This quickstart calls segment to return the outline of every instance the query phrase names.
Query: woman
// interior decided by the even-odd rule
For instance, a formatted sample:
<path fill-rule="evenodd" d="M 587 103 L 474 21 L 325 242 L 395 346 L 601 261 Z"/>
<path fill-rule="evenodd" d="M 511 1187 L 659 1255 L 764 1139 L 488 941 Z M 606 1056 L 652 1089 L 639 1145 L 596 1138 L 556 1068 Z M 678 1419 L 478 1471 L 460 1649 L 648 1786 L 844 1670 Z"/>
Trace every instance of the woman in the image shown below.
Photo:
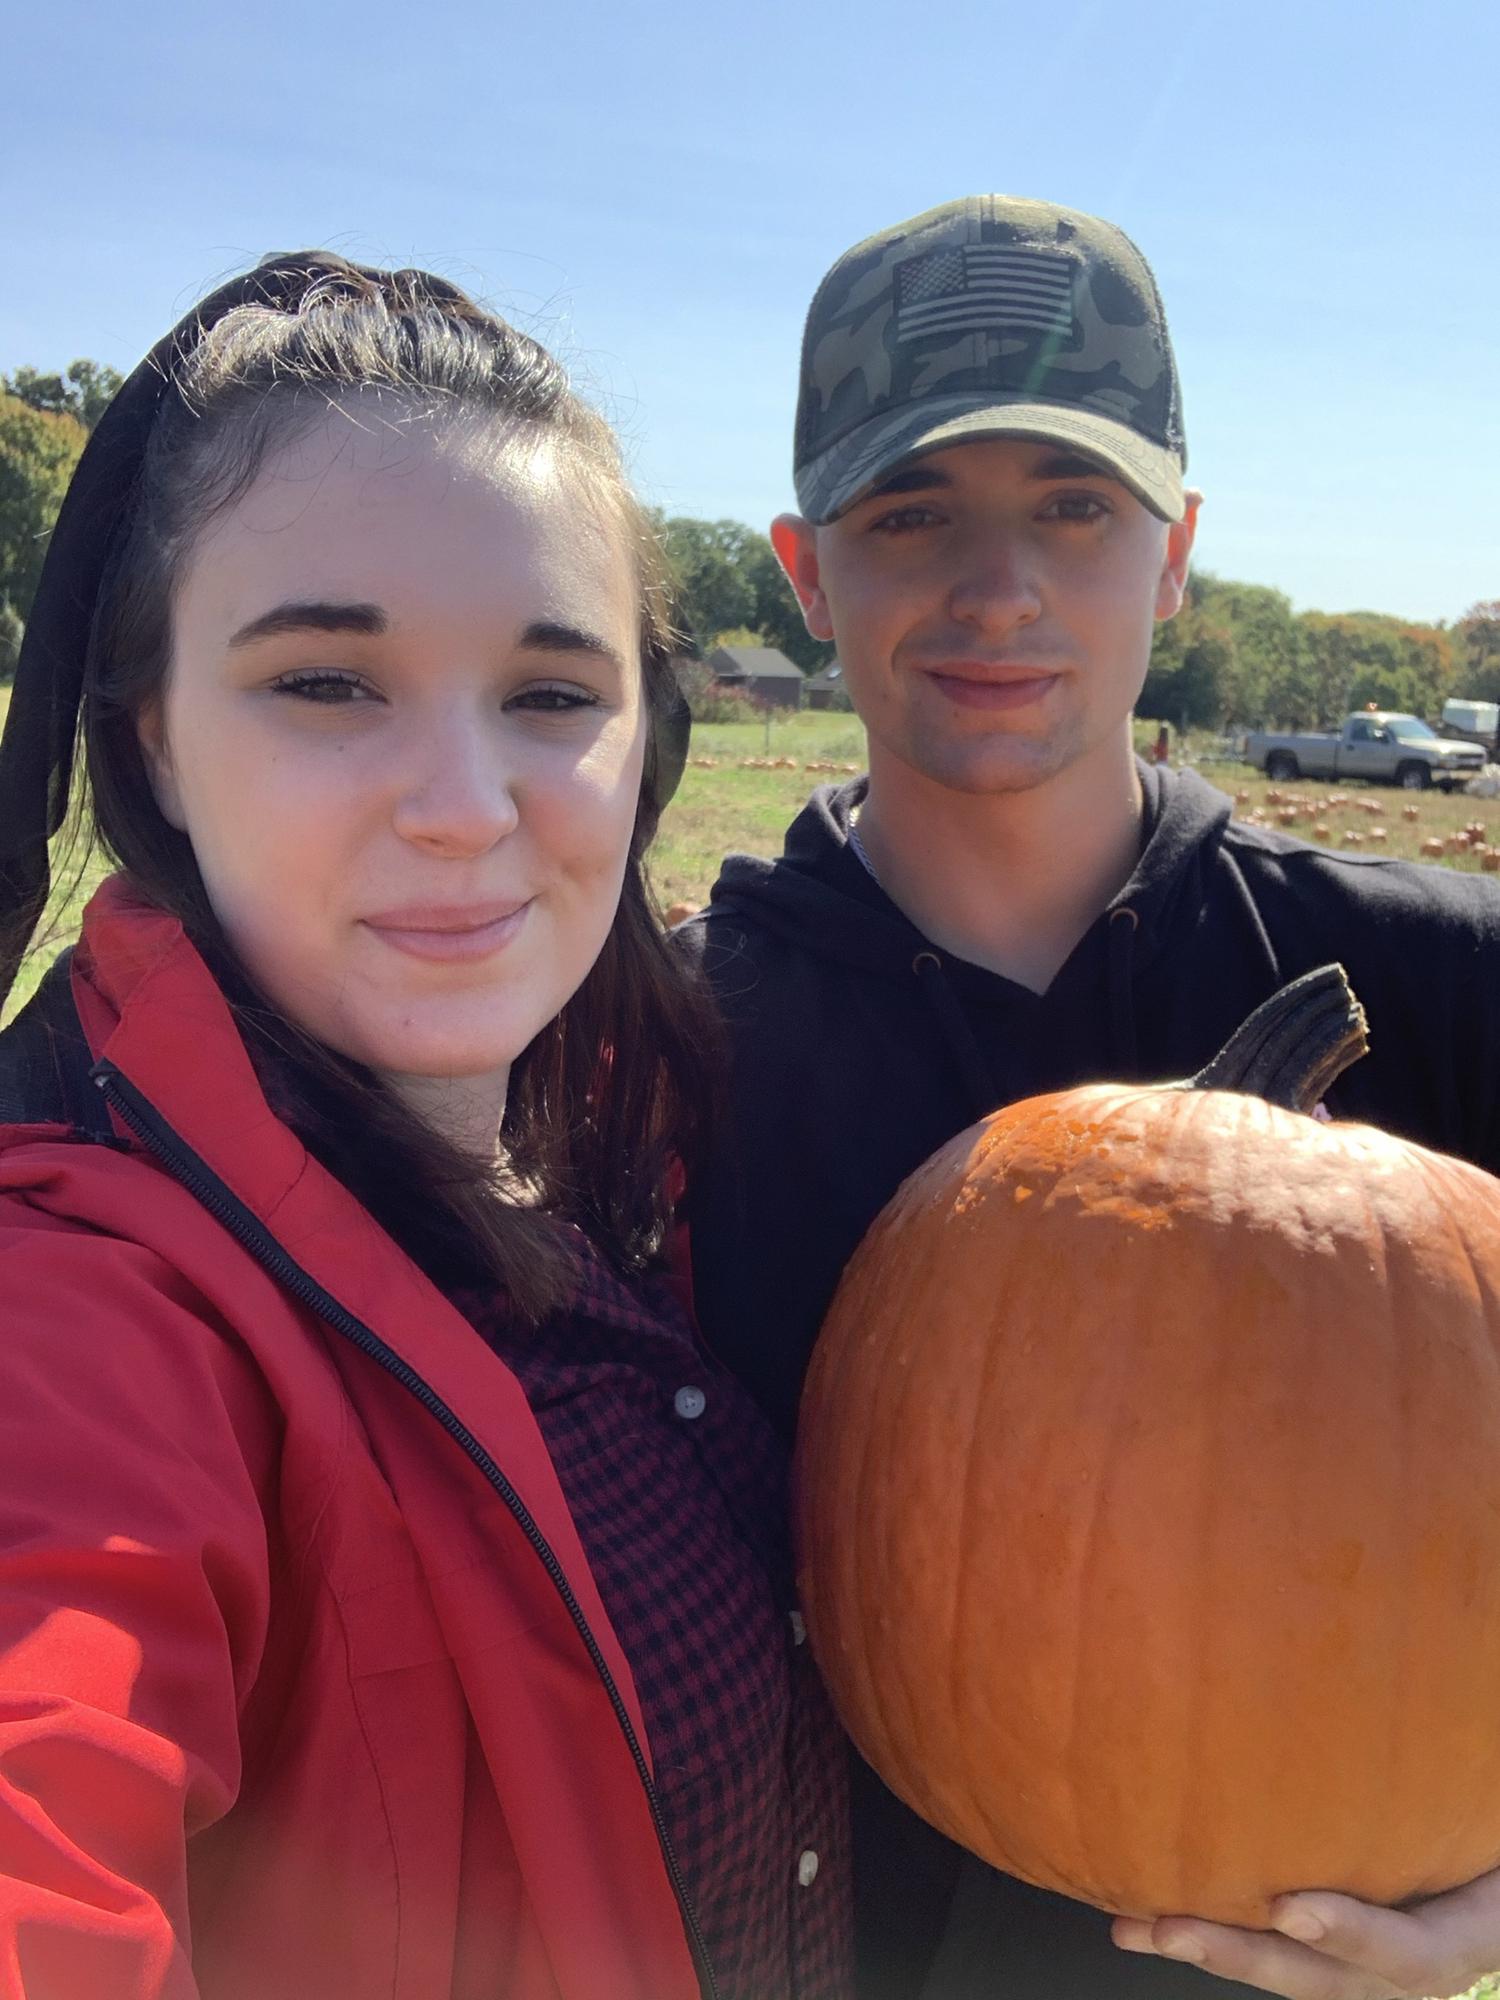
<path fill-rule="evenodd" d="M 438 280 L 311 253 L 271 260 L 205 302 L 134 374 L 91 438 L 60 518 L 27 634 L 0 764 L 0 994 L 44 907 L 79 711 L 96 832 L 120 868 L 90 903 L 79 948 L 56 966 L 0 1042 L 0 1992 L 57 1996 L 552 1996 L 596 2000 L 843 1993 L 845 1880 L 839 1743 L 799 1645 L 782 1538 L 781 1464 L 743 1395 L 701 1349 L 656 1260 L 669 1219 L 668 1182 L 705 1096 L 703 1006 L 662 948 L 640 862 L 686 747 L 649 543 L 610 437 L 541 349 Z"/>

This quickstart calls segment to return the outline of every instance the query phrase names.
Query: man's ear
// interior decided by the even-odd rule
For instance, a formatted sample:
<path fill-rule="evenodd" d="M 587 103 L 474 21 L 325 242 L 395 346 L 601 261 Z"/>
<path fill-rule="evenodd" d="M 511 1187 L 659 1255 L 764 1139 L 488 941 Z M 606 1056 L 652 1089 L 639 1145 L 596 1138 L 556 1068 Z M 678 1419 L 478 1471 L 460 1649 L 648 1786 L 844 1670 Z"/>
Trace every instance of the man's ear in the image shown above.
<path fill-rule="evenodd" d="M 1155 612 L 1157 621 L 1169 620 L 1180 609 L 1186 588 L 1191 555 L 1202 494 L 1190 488 L 1185 495 L 1185 511 L 1182 520 L 1169 525 L 1166 557 L 1158 584 Z"/>
<path fill-rule="evenodd" d="M 799 601 L 807 628 L 813 637 L 824 642 L 832 641 L 834 634 L 827 603 L 820 581 L 815 527 L 797 514 L 782 514 L 772 523 L 770 533 L 773 548 Z"/>
<path fill-rule="evenodd" d="M 180 831 L 186 831 L 186 820 L 166 734 L 163 702 L 158 697 L 141 710 L 136 719 L 136 734 L 148 780 L 159 810 L 168 823 Z"/>

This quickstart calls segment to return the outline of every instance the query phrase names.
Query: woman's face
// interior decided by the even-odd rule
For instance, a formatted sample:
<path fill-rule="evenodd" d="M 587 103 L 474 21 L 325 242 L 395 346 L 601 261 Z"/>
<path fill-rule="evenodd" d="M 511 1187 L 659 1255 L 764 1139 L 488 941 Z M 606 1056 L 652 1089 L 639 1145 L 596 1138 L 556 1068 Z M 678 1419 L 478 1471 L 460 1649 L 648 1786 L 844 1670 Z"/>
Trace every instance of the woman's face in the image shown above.
<path fill-rule="evenodd" d="M 578 988 L 600 952 L 616 912 L 638 799 L 645 735 L 635 578 L 622 533 L 569 458 L 521 433 L 424 430 L 354 406 L 272 455 L 248 495 L 214 521 L 194 550 L 175 591 L 172 659 L 161 704 L 140 725 L 153 784 L 165 815 L 188 835 L 216 916 L 249 975 L 286 1016 L 326 1044 L 422 1095 L 424 1079 L 462 1079 L 492 1110 L 502 1099 L 509 1065 Z"/>

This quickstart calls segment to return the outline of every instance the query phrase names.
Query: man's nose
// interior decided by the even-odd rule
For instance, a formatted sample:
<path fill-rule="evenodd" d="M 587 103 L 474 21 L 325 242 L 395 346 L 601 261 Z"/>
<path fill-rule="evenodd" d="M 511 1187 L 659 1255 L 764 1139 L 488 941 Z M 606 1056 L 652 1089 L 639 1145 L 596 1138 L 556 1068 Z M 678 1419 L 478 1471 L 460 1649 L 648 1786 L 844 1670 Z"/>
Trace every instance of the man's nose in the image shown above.
<path fill-rule="evenodd" d="M 987 537 L 977 538 L 959 551 L 959 564 L 949 596 L 950 613 L 957 622 L 985 631 L 1004 631 L 1033 621 L 1040 613 L 1041 599 L 1033 562 L 1024 543 L 1007 538 Z"/>

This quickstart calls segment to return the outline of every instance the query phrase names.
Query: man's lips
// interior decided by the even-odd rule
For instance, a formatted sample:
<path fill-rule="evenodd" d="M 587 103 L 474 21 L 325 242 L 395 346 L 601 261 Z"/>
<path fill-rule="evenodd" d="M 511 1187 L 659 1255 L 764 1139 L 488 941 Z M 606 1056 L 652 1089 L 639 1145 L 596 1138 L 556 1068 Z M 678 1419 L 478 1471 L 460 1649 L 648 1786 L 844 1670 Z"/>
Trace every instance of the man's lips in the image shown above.
<path fill-rule="evenodd" d="M 1062 677 L 1059 669 L 1004 663 L 990 664 L 965 660 L 932 662 L 921 669 L 947 697 L 962 706 L 994 710 L 1022 707 L 1041 699 Z"/>
<path fill-rule="evenodd" d="M 509 899 L 464 905 L 411 905 L 378 912 L 361 919 L 363 925 L 392 947 L 411 956 L 434 961 L 462 961 L 482 958 L 505 947 L 522 929 L 531 899 Z"/>

